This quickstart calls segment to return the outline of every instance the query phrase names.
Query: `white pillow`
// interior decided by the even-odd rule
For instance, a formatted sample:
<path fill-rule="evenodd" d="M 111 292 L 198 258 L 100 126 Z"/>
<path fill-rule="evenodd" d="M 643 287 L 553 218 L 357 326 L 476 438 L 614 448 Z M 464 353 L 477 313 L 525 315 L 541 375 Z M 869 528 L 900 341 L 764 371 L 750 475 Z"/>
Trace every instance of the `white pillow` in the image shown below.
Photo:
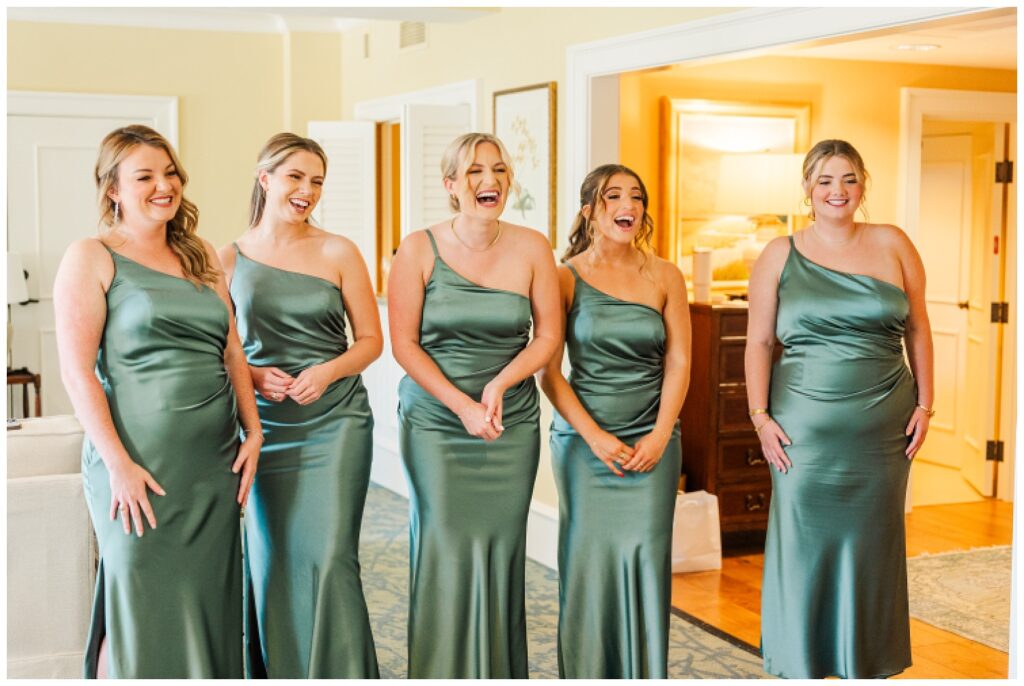
<path fill-rule="evenodd" d="M 84 432 L 77 419 L 72 415 L 55 415 L 45 417 L 22 419 L 20 429 L 7 431 L 7 479 L 37 476 L 79 473 Z"/>

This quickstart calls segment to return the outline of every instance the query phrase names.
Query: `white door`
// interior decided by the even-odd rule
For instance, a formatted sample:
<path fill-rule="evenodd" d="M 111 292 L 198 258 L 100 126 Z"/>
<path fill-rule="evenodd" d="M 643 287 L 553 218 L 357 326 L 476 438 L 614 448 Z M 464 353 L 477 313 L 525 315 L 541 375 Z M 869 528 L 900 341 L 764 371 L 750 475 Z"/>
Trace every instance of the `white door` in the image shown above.
<path fill-rule="evenodd" d="M 139 122 L 160 130 L 174 144 L 177 123 L 168 121 L 169 112 L 177 113 L 172 99 L 145 99 L 142 109 L 165 110 L 148 118 L 139 115 L 141 99 L 100 96 L 29 94 L 8 93 L 7 141 L 8 251 L 19 255 L 28 274 L 29 297 L 39 302 L 11 307 L 13 367 L 26 367 L 42 376 L 42 414 L 70 414 L 74 411 L 61 382 L 55 340 L 52 288 L 57 268 L 68 245 L 79 238 L 97 235 L 97 209 L 93 171 L 101 139 L 114 128 Z M 14 402 L 11 408 L 16 416 L 21 414 L 21 402 Z"/>
<path fill-rule="evenodd" d="M 991 327 L 989 320 L 990 289 L 985 277 L 991 252 L 991 225 L 976 223 L 978 208 L 973 206 L 974 166 L 971 135 L 924 135 L 922 141 L 919 249 L 928 275 L 927 306 L 932 328 L 935 356 L 935 417 L 932 421 L 928 439 L 918 459 L 961 470 L 963 476 L 982 495 L 992 495 L 994 468 L 985 458 L 985 448 L 989 425 L 989 407 L 992 393 L 989 352 Z"/>
<path fill-rule="evenodd" d="M 354 242 L 365 260 L 372 283 L 376 284 L 378 267 L 376 214 L 377 192 L 376 175 L 376 125 L 372 122 L 352 121 L 330 122 L 309 122 L 308 136 L 320 143 L 328 157 L 328 167 L 321 199 L 314 213 L 314 219 L 325 230 L 345 236 Z"/>
<path fill-rule="evenodd" d="M 406 104 L 403 108 L 401 122 L 401 147 L 402 237 L 452 215 L 448 202 L 448 195 L 443 186 L 440 163 L 444 150 L 453 139 L 471 130 L 471 114 L 469 105 L 434 105 Z"/>

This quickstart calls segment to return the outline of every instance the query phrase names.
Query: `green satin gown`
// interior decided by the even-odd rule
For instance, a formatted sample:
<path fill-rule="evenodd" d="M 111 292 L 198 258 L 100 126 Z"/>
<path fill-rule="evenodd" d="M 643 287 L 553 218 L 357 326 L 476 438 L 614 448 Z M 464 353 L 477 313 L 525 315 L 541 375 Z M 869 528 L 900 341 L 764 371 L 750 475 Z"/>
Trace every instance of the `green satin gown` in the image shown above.
<path fill-rule="evenodd" d="M 766 542 L 762 599 L 762 649 L 766 672 L 789 678 L 872 678 L 897 674 L 911 665 L 904 520 L 905 496 L 911 462 L 905 456 L 908 439 L 904 432 L 916 404 L 916 384 L 904 361 L 902 344 L 909 307 L 905 293 L 895 285 L 867 276 L 835 271 L 816 264 L 799 253 L 791 239 L 790 252 L 779 281 L 776 334 L 785 349 L 771 376 L 770 413 L 793 442 L 785 450 L 793 465 L 786 474 L 771 470 L 773 489 Z"/>
<path fill-rule="evenodd" d="M 356 374 L 331 383 L 319 399 L 304 406 L 287 397 L 279 403 L 256 397 L 265 439 L 245 518 L 247 563 L 251 582 L 247 631 L 249 676 L 276 678 L 378 678 L 378 667 L 360 575 L 358 544 L 371 467 L 373 418 L 361 377 Z M 345 311 L 339 287 L 318 277 L 275 268 L 247 258 L 236 248 L 236 262 L 230 286 L 240 336 L 250 366 L 276 367 L 295 377 L 304 369 L 340 356 L 347 349 Z"/>
<path fill-rule="evenodd" d="M 99 544 L 100 562 L 89 638 L 85 656 L 85 677 L 95 678 L 101 641 L 107 637 L 110 678 L 242 678 L 242 556 L 237 495 L 239 476 L 230 471 L 240 442 L 234 391 L 225 368 L 224 355 L 229 329 L 229 310 L 213 289 L 149 268 L 111 251 L 115 273 L 106 296 L 107 311 L 96 367 L 118 436 L 133 460 L 151 473 L 167 495 L 148 494 L 158 524 L 155 530 L 146 525 L 143 538 L 124 534 L 120 519 L 111 522 L 109 472 L 89 438 L 83 444 L 82 471 L 86 497 Z"/>
<path fill-rule="evenodd" d="M 531 376 L 505 392 L 503 403 L 503 435 L 492 443 L 468 434 L 458 417 L 406 375 L 399 384 L 400 447 L 410 486 L 410 589 L 408 631 L 409 678 L 526 678 L 528 673 L 525 609 L 525 557 L 526 523 L 539 457 L 539 410 L 536 386 Z M 427 232 L 436 258 L 425 290 L 419 343 L 451 383 L 478 401 L 485 386 L 528 344 L 531 327 L 531 301 L 515 292 L 478 286 L 455 272 L 439 257 L 432 233 Z"/>
<path fill-rule="evenodd" d="M 681 468 L 681 451 L 678 424 L 656 467 L 648 473 L 625 472 L 620 478 L 595 456 L 583 438 L 556 412 L 553 419 L 550 442 L 560 507 L 558 664 L 560 678 L 666 678 L 671 584 L 671 543 L 674 505 Z M 662 313 L 648 306 L 615 298 L 587 284 L 569 264 L 575 280 L 574 298 L 567 316 L 566 341 L 572 370 L 568 381 L 585 409 L 602 428 L 631 446 L 653 429 L 660 406 L 666 338 Z"/>

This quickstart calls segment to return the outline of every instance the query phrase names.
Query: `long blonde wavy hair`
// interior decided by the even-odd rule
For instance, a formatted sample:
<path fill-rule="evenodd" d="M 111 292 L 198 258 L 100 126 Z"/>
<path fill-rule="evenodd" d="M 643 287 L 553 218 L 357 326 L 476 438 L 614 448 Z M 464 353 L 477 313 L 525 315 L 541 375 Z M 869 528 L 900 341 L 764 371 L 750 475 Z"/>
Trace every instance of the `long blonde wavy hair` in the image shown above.
<path fill-rule="evenodd" d="M 183 191 L 187 184 L 188 177 L 178 157 L 169 142 L 160 134 L 151 128 L 141 125 L 130 125 L 113 130 L 103 139 L 94 171 L 101 230 L 112 231 L 120 222 L 120 218 L 115 212 L 115 201 L 108 196 L 112 190 L 117 190 L 120 163 L 139 145 L 145 145 L 162 150 L 167 153 L 181 181 Z M 184 275 L 189 279 L 198 283 L 216 284 L 220 274 L 211 262 L 203 242 L 197 235 L 197 228 L 199 212 L 197 206 L 182 195 L 180 205 L 174 217 L 166 224 L 166 243 L 179 259 Z"/>

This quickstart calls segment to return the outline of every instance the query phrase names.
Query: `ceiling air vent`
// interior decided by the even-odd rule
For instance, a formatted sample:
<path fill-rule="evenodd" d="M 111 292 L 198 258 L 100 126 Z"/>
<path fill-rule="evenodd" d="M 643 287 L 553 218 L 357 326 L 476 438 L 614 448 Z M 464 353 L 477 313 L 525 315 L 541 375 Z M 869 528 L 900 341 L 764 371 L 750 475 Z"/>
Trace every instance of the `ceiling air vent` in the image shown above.
<path fill-rule="evenodd" d="M 404 21 L 400 23 L 400 49 L 405 49 L 425 45 L 426 41 L 426 27 L 424 22 Z"/>

